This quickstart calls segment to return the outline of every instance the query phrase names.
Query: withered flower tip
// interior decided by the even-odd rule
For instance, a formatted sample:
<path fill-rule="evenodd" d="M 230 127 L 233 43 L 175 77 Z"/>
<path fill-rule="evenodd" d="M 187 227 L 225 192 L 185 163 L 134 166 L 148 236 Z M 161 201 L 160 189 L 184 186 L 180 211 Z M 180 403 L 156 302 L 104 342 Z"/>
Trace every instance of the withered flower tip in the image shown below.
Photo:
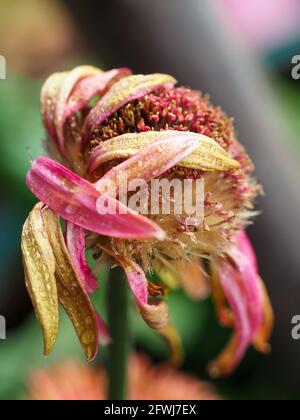
<path fill-rule="evenodd" d="M 176 87 L 174 78 L 165 74 L 133 75 L 129 69 L 123 68 L 105 72 L 90 66 L 82 66 L 68 72 L 54 74 L 46 82 L 42 90 L 41 99 L 42 116 L 47 135 L 46 144 L 51 159 L 41 156 L 34 162 L 27 176 L 27 185 L 40 202 L 31 213 L 24 226 L 22 244 L 26 283 L 43 331 L 46 355 L 53 349 L 58 329 L 58 301 L 62 304 L 72 321 L 88 359 L 94 359 L 99 341 L 106 342 L 110 339 L 106 326 L 93 307 L 89 296 L 97 287 L 97 281 L 86 261 L 86 249 L 91 249 L 98 269 L 104 264 L 119 265 L 124 269 L 132 292 L 143 319 L 163 336 L 169 330 L 168 309 L 164 300 L 154 299 L 165 290 L 148 282 L 146 274 L 155 272 L 168 287 L 182 286 L 191 297 L 198 298 L 206 297 L 211 289 L 220 323 L 235 330 L 228 346 L 212 364 L 210 369 L 213 376 L 228 375 L 240 363 L 249 345 L 253 344 L 258 350 L 266 352 L 273 321 L 272 309 L 265 289 L 259 276 L 255 254 L 244 231 L 252 214 L 254 200 L 260 189 L 251 175 L 253 171 L 252 162 L 236 138 L 231 120 L 218 108 L 212 106 L 208 98 L 188 88 Z M 125 174 L 128 181 L 139 178 L 149 182 L 155 178 L 190 180 L 193 184 L 202 179 L 205 185 L 204 222 L 189 226 L 184 213 L 181 218 L 175 212 L 142 215 L 128 208 L 121 200 L 111 195 L 108 187 L 113 180 L 117 186 Z M 99 214 L 97 205 L 99 198 L 118 210 L 114 213 Z M 60 218 L 65 221 L 66 229 L 62 231 Z"/>

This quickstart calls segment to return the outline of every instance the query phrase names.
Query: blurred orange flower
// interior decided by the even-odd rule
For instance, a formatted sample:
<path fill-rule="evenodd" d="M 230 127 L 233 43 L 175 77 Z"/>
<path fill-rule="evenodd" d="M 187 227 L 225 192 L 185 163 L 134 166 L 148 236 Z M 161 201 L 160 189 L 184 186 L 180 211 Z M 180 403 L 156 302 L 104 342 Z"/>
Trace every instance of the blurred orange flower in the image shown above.
<path fill-rule="evenodd" d="M 219 400 L 220 398 L 209 384 L 198 380 L 188 375 L 175 370 L 167 365 L 153 365 L 145 355 L 134 355 L 130 361 L 129 370 L 128 399 L 131 400 Z M 104 369 L 98 369 L 89 367 L 83 363 L 72 361 L 67 361 L 49 368 L 37 370 L 30 375 L 28 388 L 29 390 L 28 399 L 33 400 L 107 400 L 107 377 Z"/>

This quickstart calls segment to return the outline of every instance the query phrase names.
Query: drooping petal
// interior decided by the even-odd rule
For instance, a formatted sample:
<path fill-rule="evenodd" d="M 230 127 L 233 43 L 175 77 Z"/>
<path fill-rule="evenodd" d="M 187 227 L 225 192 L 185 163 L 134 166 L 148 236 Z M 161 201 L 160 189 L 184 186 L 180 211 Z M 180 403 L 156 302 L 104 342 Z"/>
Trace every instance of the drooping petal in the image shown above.
<path fill-rule="evenodd" d="M 267 289 L 262 280 L 260 280 L 261 292 L 263 296 L 263 309 L 264 307 L 263 316 L 263 321 L 258 332 L 257 333 L 253 341 L 254 347 L 259 351 L 263 353 L 268 353 L 271 351 L 271 347 L 269 343 L 271 335 L 273 330 L 274 324 L 274 317 L 275 319 L 274 313 L 270 299 L 268 295 Z"/>
<path fill-rule="evenodd" d="M 97 279 L 93 274 L 87 262 L 86 257 L 86 252 L 85 233 L 84 229 L 71 223 L 66 222 L 66 242 L 69 253 L 75 267 L 86 291 L 90 294 L 96 291 L 98 287 Z"/>
<path fill-rule="evenodd" d="M 258 274 L 258 266 L 256 256 L 249 240 L 245 232 L 240 232 L 236 239 L 236 245 L 232 247 L 229 255 L 233 260 L 239 272 L 244 285 L 251 321 L 251 325 L 252 333 L 255 335 L 261 326 L 263 319 L 264 304 L 260 278 Z"/>
<path fill-rule="evenodd" d="M 219 259 L 216 267 L 221 284 L 226 298 L 234 314 L 235 326 L 235 331 L 231 340 L 224 350 L 210 366 L 210 374 L 214 377 L 226 376 L 230 375 L 237 366 L 238 366 L 245 354 L 247 349 L 251 343 L 253 337 L 246 299 L 243 287 L 239 273 L 235 269 L 232 264 L 224 260 Z"/>
<path fill-rule="evenodd" d="M 153 74 L 149 75 L 135 75 L 127 77 L 116 83 L 94 108 L 87 117 L 83 131 L 85 140 L 89 138 L 94 129 L 107 118 L 123 106 L 132 101 L 140 98 L 161 87 L 172 87 L 177 82 L 174 78 L 168 75 L 160 74 Z"/>
<path fill-rule="evenodd" d="M 214 305 L 219 324 L 224 327 L 229 327 L 234 328 L 235 324 L 234 316 L 231 309 L 229 308 L 218 274 L 215 264 L 211 264 L 211 268 L 210 272 L 211 276 L 211 288 L 212 298 Z"/>
<path fill-rule="evenodd" d="M 188 136 L 179 134 L 178 137 L 173 136 L 164 138 L 153 143 L 140 150 L 137 154 L 112 169 L 98 181 L 94 185 L 98 190 L 106 192 L 105 187 L 110 181 L 114 185 L 118 186 L 125 177 L 128 184 L 131 180 L 138 179 L 142 179 L 146 182 L 164 173 L 174 166 L 185 157 L 192 153 L 197 147 L 198 143 L 195 139 Z"/>
<path fill-rule="evenodd" d="M 125 271 L 130 287 L 138 306 L 142 317 L 149 326 L 154 329 L 160 329 L 165 327 L 168 323 L 169 317 L 167 305 L 163 301 L 159 301 L 149 304 L 148 299 L 148 281 L 141 267 L 132 260 L 128 258 L 120 256 L 117 256 L 116 258 Z"/>
<path fill-rule="evenodd" d="M 45 230 L 42 217 L 42 213 L 43 203 L 38 203 L 30 214 L 24 225 L 21 242 L 26 283 L 27 288 L 33 304 L 37 317 L 42 329 L 44 340 L 44 354 L 48 355 L 52 350 L 57 338 L 59 318 L 58 303 L 58 296 L 55 275 L 56 265 L 54 255 Z"/>
<path fill-rule="evenodd" d="M 99 74 L 98 75 L 85 78 L 79 81 L 73 91 L 68 101 L 65 114 L 65 118 L 68 118 L 73 115 L 77 112 L 85 107 L 91 99 L 97 95 L 104 95 L 111 86 L 122 78 L 131 75 L 131 70 L 127 68 L 119 68 L 121 69 L 116 69 Z"/>
<path fill-rule="evenodd" d="M 224 171 L 232 169 L 238 169 L 241 165 L 235 160 L 214 140 L 206 136 L 189 132 L 181 132 L 168 130 L 159 132 L 132 133 L 119 136 L 101 143 L 92 152 L 89 159 L 89 169 L 90 173 L 94 172 L 98 167 L 105 163 L 115 159 L 124 159 L 129 158 L 137 154 L 140 150 L 154 142 L 173 136 L 176 140 L 177 136 L 183 142 L 187 139 L 195 139 L 198 143 L 197 149 L 192 153 L 178 162 L 178 166 L 197 169 L 202 169 L 208 171 Z"/>
<path fill-rule="evenodd" d="M 181 365 L 184 359 L 184 352 L 180 335 L 178 331 L 174 325 L 169 322 L 166 326 L 160 329 L 156 330 L 157 334 L 163 338 L 167 345 L 169 349 L 170 356 L 169 360 L 172 365 L 177 367 Z"/>
<path fill-rule="evenodd" d="M 205 299 L 210 295 L 210 290 L 208 280 L 200 266 L 200 261 L 193 260 L 189 262 L 183 262 L 175 266 L 178 273 L 179 280 L 185 292 L 190 298 L 195 299 Z"/>
<path fill-rule="evenodd" d="M 236 245 L 235 249 L 238 249 L 246 258 L 252 266 L 254 270 L 258 273 L 259 270 L 258 263 L 256 255 L 249 238 L 245 231 L 241 230 L 238 234 L 235 239 L 236 243 Z"/>
<path fill-rule="evenodd" d="M 230 374 L 235 367 L 239 364 L 248 346 L 252 343 L 259 351 L 268 352 L 270 348 L 268 343 L 274 323 L 274 316 L 271 304 L 265 287 L 258 274 L 258 266 L 255 253 L 247 236 L 244 231 L 240 231 L 235 238 L 235 243 L 227 253 L 227 259 L 223 260 L 219 259 L 217 264 L 212 266 L 212 283 L 213 297 L 215 302 L 220 323 L 225 326 L 235 326 L 235 334 L 227 347 L 212 365 L 212 374 L 216 376 L 222 376 Z M 226 301 L 230 305 L 232 313 L 229 311 L 226 305 Z M 237 303 L 239 294 L 239 306 Z"/>
<path fill-rule="evenodd" d="M 117 255 L 117 259 L 121 264 L 125 272 L 132 292 L 138 304 L 148 304 L 148 282 L 144 272 L 141 267 L 129 258 L 118 256 Z"/>
<path fill-rule="evenodd" d="M 103 320 L 97 312 L 96 314 L 97 326 L 98 330 L 98 334 L 100 339 L 100 343 L 103 345 L 107 345 L 107 344 L 111 343 L 112 339 L 107 326 Z"/>
<path fill-rule="evenodd" d="M 58 163 L 43 157 L 33 163 L 32 167 L 27 176 L 27 184 L 32 193 L 50 208 L 66 220 L 87 230 L 100 234 L 124 239 L 153 238 L 161 239 L 164 238 L 164 233 L 159 226 L 144 217 L 133 212 L 111 197 L 102 194 L 96 190 L 92 184 L 70 171 L 66 168 Z M 100 198 L 108 205 L 108 213 L 100 215 L 97 209 L 97 203 Z"/>
<path fill-rule="evenodd" d="M 98 328 L 99 324 L 96 312 L 87 293 L 82 285 L 77 273 L 73 265 L 65 243 L 58 216 L 51 210 L 47 206 L 43 210 L 42 215 L 45 228 L 46 229 L 56 262 L 56 275 L 59 300 L 64 307 L 73 324 L 88 361 L 93 360 L 97 354 L 99 343 L 99 337 Z"/>

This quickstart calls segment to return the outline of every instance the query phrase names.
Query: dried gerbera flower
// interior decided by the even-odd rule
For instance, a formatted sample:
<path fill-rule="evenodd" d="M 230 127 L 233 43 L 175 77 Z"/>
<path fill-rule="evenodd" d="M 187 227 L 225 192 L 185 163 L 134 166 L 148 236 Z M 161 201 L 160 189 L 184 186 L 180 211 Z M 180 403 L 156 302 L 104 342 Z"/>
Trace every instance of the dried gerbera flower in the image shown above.
<path fill-rule="evenodd" d="M 156 302 L 148 299 L 165 293 L 163 288 L 148 282 L 145 273 L 157 273 L 167 285 L 183 285 L 188 294 L 198 298 L 208 294 L 208 278 L 212 277 L 212 288 L 220 320 L 223 325 L 235 328 L 234 337 L 229 346 L 213 364 L 211 371 L 214 375 L 227 375 L 237 366 L 249 345 L 253 342 L 259 350 L 266 351 L 273 320 L 270 305 L 259 277 L 255 257 L 244 230 L 253 212 L 253 201 L 260 189 L 252 177 L 253 165 L 235 136 L 231 120 L 218 108 L 213 107 L 201 93 L 185 88 L 174 87 L 176 81 L 170 76 L 159 74 L 133 76 L 127 68 L 103 72 L 92 67 L 84 66 L 65 73 L 58 73 L 49 78 L 42 91 L 42 115 L 47 134 L 47 147 L 52 160 L 43 157 L 36 160 L 27 176 L 27 184 L 33 193 L 41 202 L 33 211 L 25 225 L 22 240 L 23 255 L 28 288 L 44 333 L 45 353 L 49 353 L 54 345 L 58 323 L 58 300 L 63 304 L 73 322 L 89 360 L 96 355 L 99 335 L 106 342 L 109 336 L 104 324 L 94 310 L 88 296 L 97 286 L 96 280 L 89 268 L 85 258 L 86 247 L 91 249 L 98 268 L 103 264 L 118 265 L 124 268 L 131 288 L 142 316 L 150 326 L 162 332 L 168 323 L 167 305 L 161 299 Z M 186 213 L 179 215 L 172 209 L 166 213 L 160 210 L 154 214 L 147 208 L 143 215 L 129 209 L 121 198 L 121 180 L 126 177 L 127 183 L 138 178 L 150 183 L 155 178 L 188 180 L 194 191 L 199 180 L 204 182 L 204 219 L 190 224 Z M 99 200 L 115 211 L 99 212 Z M 64 238 L 59 222 L 59 216 L 67 223 Z M 110 187 L 113 182 L 116 189 L 113 197 Z M 175 195 L 169 201 L 176 205 Z M 165 198 L 160 194 L 160 206 Z"/>
<path fill-rule="evenodd" d="M 147 357 L 143 355 L 136 355 L 131 358 L 129 365 L 128 394 L 128 400 L 219 400 L 220 398 L 209 384 L 198 380 L 188 375 L 175 370 L 166 365 L 153 365 Z M 65 361 L 64 363 L 45 369 L 41 369 L 34 372 L 29 376 L 28 397 L 31 400 L 108 400 L 107 381 L 105 370 L 88 367 L 78 362 L 70 361 Z"/>

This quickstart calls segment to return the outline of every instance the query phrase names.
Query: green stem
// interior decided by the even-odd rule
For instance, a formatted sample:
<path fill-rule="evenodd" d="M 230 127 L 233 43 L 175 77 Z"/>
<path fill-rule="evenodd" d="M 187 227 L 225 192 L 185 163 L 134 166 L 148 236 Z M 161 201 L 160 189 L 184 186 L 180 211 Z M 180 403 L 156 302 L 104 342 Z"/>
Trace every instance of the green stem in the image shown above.
<path fill-rule="evenodd" d="M 128 292 L 127 283 L 125 279 L 124 273 L 121 269 L 115 268 L 110 271 L 108 282 L 107 302 L 108 310 L 108 325 L 112 338 L 112 342 L 109 347 L 109 400 L 125 400 L 126 398 L 128 361 L 130 344 L 129 319 Z"/>

